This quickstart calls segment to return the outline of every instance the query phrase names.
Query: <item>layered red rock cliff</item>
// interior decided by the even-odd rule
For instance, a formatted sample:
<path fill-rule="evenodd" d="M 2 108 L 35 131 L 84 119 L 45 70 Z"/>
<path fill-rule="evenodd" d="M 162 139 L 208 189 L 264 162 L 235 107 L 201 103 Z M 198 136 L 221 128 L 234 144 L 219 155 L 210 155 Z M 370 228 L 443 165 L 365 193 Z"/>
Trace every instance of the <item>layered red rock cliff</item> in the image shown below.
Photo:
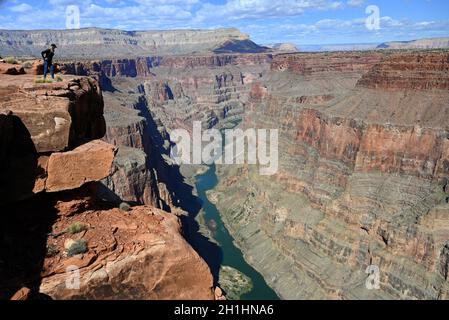
<path fill-rule="evenodd" d="M 140 76 L 146 77 L 152 75 L 150 70 L 152 63 L 152 58 L 135 58 L 133 59 L 127 59 L 107 60 L 95 61 L 71 62 L 63 63 L 62 68 L 65 73 L 77 75 L 84 75 L 101 72 L 103 74 L 108 77 L 123 76 L 135 77 Z"/>
<path fill-rule="evenodd" d="M 271 57 L 264 55 L 224 57 L 165 57 L 152 60 L 152 75 L 141 81 L 132 81 L 132 76 L 114 77 L 120 92 L 127 92 L 120 105 L 130 107 L 129 100 L 141 113 L 131 121 L 112 122 L 107 139 L 117 144 L 141 149 L 139 153 L 125 148 L 114 175 L 108 179 L 108 185 L 121 185 L 120 194 L 140 202 L 155 189 L 144 190 L 149 168 L 155 169 L 156 174 L 164 174 L 160 167 L 143 165 L 147 143 L 139 138 L 146 129 L 152 139 L 149 144 L 161 153 L 166 151 L 164 141 L 173 127 L 191 129 L 192 120 L 202 121 L 209 127 L 219 127 L 231 121 L 243 119 L 243 127 L 279 129 L 280 172 L 274 177 L 266 178 L 257 175 L 257 168 L 228 166 L 219 169 L 222 179 L 214 198 L 228 228 L 250 261 L 283 298 L 393 299 L 443 299 L 448 297 L 448 186 L 449 174 L 448 143 L 449 95 L 446 89 L 447 73 L 447 52 L 426 51 L 407 53 L 371 52 L 361 53 L 284 54 Z M 368 290 L 365 284 L 367 277 L 365 270 L 371 264 L 380 268 L 380 290 Z M 273 60 L 270 66 L 265 57 Z"/>
<path fill-rule="evenodd" d="M 286 70 L 293 73 L 305 76 L 314 74 L 323 73 L 329 76 L 329 73 L 360 72 L 367 71 L 382 58 L 382 53 L 349 53 L 340 54 L 340 55 L 331 53 L 325 54 L 318 53 L 314 54 L 310 53 L 298 54 L 297 53 L 276 55 L 271 64 L 271 69 L 273 72 Z"/>
<path fill-rule="evenodd" d="M 358 86 L 386 90 L 421 90 L 432 89 L 449 90 L 449 79 L 446 77 L 449 70 L 449 54 L 444 51 L 440 52 L 422 53 L 392 53 L 386 56 L 381 62 L 377 64 L 366 74 L 359 80 Z"/>
<path fill-rule="evenodd" d="M 241 66 L 256 65 L 271 62 L 272 54 L 223 54 L 219 55 L 211 54 L 206 55 L 176 56 L 165 55 L 167 56 L 159 56 L 143 57 L 130 59 L 102 60 L 95 61 L 69 62 L 63 63 L 61 67 L 64 73 L 79 75 L 86 75 L 94 73 L 101 73 L 105 76 L 110 77 L 150 77 L 154 76 L 150 69 L 160 67 L 168 67 L 176 69 L 182 69 L 202 67 L 222 67 L 228 65 L 243 65 Z"/>
<path fill-rule="evenodd" d="M 270 74 L 253 86 L 243 126 L 251 128 L 271 128 L 279 130 L 279 156 L 280 170 L 276 176 L 268 179 L 257 175 L 257 167 L 223 168 L 221 174 L 224 178 L 215 195 L 217 206 L 224 215 L 225 223 L 253 264 L 283 298 L 382 299 L 447 299 L 449 295 L 447 272 L 447 252 L 449 220 L 449 195 L 447 185 L 449 178 L 449 127 L 449 94 L 446 87 L 449 76 L 447 65 L 448 53 L 427 51 L 408 53 L 342 53 L 280 55 L 274 58 Z M 378 266 L 380 273 L 380 290 L 369 290 L 365 284 L 367 280 L 366 268 L 371 265 Z"/>
<path fill-rule="evenodd" d="M 368 172 L 373 171 L 404 174 L 430 178 L 443 178 L 449 175 L 448 167 L 449 161 L 448 155 L 449 147 L 449 141 L 446 130 L 423 128 L 418 125 L 406 127 L 397 126 L 386 126 L 379 124 L 366 124 L 361 121 L 336 117 L 328 117 L 313 109 L 304 109 L 300 115 L 297 125 L 296 139 L 307 144 L 317 150 L 321 157 L 337 160 L 342 162 L 358 171 Z"/>

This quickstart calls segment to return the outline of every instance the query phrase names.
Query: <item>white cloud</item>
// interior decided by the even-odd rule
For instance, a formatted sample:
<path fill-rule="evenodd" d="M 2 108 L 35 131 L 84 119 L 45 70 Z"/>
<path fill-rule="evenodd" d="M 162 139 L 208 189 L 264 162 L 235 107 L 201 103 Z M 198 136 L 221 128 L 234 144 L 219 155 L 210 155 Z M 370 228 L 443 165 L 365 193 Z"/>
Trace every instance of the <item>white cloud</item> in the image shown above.
<path fill-rule="evenodd" d="M 32 10 L 33 8 L 32 6 L 26 3 L 22 3 L 22 4 L 10 7 L 9 10 L 14 11 L 12 12 L 23 13 L 28 12 Z"/>
<path fill-rule="evenodd" d="M 159 5 L 178 4 L 184 4 L 188 5 L 195 4 L 199 3 L 199 0 L 135 0 L 137 3 L 145 5 Z"/>
<path fill-rule="evenodd" d="M 381 29 L 374 31 L 366 29 L 365 18 L 361 18 L 349 20 L 337 19 L 322 19 L 312 24 L 296 23 L 292 21 L 288 23 L 270 23 L 264 24 L 254 23 L 241 27 L 242 31 L 250 34 L 253 40 L 259 43 L 294 42 L 300 47 L 304 44 L 325 44 L 348 43 L 379 43 L 394 40 L 409 40 L 427 37 L 441 37 L 448 36 L 449 24 L 449 20 L 443 21 L 420 21 L 416 22 L 407 20 L 397 20 L 390 17 L 382 17 L 380 23 Z"/>
<path fill-rule="evenodd" d="M 81 8 L 81 26 L 91 26 L 119 28 L 127 30 L 161 29 L 182 28 L 189 24 L 193 17 L 191 12 L 188 7 L 188 1 L 177 4 L 173 3 L 177 0 L 166 0 L 162 1 L 158 1 L 159 4 L 148 5 L 149 1 L 140 1 L 142 4 L 132 6 L 114 7 L 105 7 L 95 4 L 91 4 L 85 8 Z"/>
<path fill-rule="evenodd" d="M 200 21 L 214 20 L 219 17 L 223 17 L 231 20 L 254 19 L 281 18 L 300 15 L 306 11 L 311 10 L 330 10 L 337 9 L 342 7 L 342 3 L 338 1 L 320 0 L 313 1 L 305 0 L 230 0 L 222 5 L 215 5 L 208 3 L 204 4 L 201 9 L 197 12 L 197 20 Z"/>
<path fill-rule="evenodd" d="M 14 1 L 15 13 L 7 10 L 1 12 L 0 29 L 28 29 L 65 28 L 65 6 L 75 4 L 79 6 L 81 15 L 81 27 L 91 26 L 131 30 L 236 27 L 249 34 L 256 42 L 263 43 L 290 41 L 303 43 L 368 42 L 409 39 L 427 37 L 448 36 L 449 21 L 437 21 L 425 20 L 412 21 L 385 16 L 381 18 L 380 25 L 381 29 L 374 32 L 366 28 L 364 11 L 360 9 L 360 17 L 356 19 L 337 19 L 342 11 L 350 6 L 361 5 L 362 0 L 228 0 L 221 4 L 213 4 L 205 0 L 48 0 L 48 7 L 37 6 L 32 9 L 33 15 L 23 11 L 30 9 L 24 1 L 32 3 L 28 0 L 9 0 L 10 5 Z M 311 16 L 319 16 L 314 21 Z"/>
<path fill-rule="evenodd" d="M 365 2 L 365 0 L 348 0 L 347 3 L 348 6 L 353 7 L 358 7 L 362 6 Z"/>
<path fill-rule="evenodd" d="M 92 3 L 92 1 L 90 0 L 79 0 L 75 1 L 71 0 L 49 0 L 48 2 L 52 5 L 59 7 L 71 5 L 76 5 L 80 7 L 84 7 Z"/>

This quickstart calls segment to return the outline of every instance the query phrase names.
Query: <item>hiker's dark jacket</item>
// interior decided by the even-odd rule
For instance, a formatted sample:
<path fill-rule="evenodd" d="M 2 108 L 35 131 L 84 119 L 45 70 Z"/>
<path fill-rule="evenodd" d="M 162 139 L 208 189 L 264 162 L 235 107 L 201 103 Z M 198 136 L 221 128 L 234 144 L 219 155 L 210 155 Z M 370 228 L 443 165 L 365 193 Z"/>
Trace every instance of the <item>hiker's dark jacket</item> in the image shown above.
<path fill-rule="evenodd" d="M 52 64 L 52 61 L 54 54 L 55 53 L 50 50 L 52 49 L 48 49 L 43 51 L 42 52 L 41 54 L 45 62 L 46 60 L 49 66 L 50 65 Z"/>

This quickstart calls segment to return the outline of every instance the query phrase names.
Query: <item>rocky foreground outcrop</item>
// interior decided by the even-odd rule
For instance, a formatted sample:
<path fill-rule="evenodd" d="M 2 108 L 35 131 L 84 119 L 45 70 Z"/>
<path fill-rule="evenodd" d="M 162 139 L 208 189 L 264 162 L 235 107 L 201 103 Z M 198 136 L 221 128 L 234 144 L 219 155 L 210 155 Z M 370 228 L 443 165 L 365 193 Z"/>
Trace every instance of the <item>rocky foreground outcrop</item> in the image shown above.
<path fill-rule="evenodd" d="M 184 239 L 178 217 L 151 206 L 131 207 L 125 204 L 117 208 L 99 197 L 99 181 L 109 176 L 113 171 L 117 148 L 101 140 L 106 132 L 103 110 L 103 98 L 98 82 L 92 77 L 64 76 L 56 83 L 37 83 L 32 75 L 1 75 L 0 80 L 0 196 L 0 208 L 2 223 L 0 229 L 0 298 L 38 298 L 46 295 L 55 299 L 214 299 L 213 280 L 209 268 Z M 70 286 L 74 274 L 76 286 Z"/>
<path fill-rule="evenodd" d="M 214 299 L 211 286 L 213 279 L 208 267 L 182 236 L 181 226 L 177 216 L 149 206 L 135 207 L 126 212 L 116 208 L 83 212 L 75 215 L 64 207 L 63 203 L 59 202 L 58 207 L 63 208 L 57 215 L 64 217 L 57 219 L 52 228 L 52 233 L 57 234 L 75 223 L 82 223 L 88 227 L 81 237 L 89 243 L 89 250 L 86 254 L 65 258 L 55 255 L 46 259 L 43 266 L 40 292 L 57 299 Z M 79 239 L 80 235 L 64 236 L 50 237 L 46 244 L 53 248 L 63 248 L 68 241 Z M 70 275 L 67 271 L 75 267 L 79 267 L 79 290 L 67 289 L 66 282 Z"/>
<path fill-rule="evenodd" d="M 25 74 L 25 71 L 23 67 L 19 65 L 7 63 L 0 63 L 0 74 L 7 74 L 14 75 Z"/>
<path fill-rule="evenodd" d="M 1 130 L 2 176 L 0 187 L 0 204 L 9 201 L 22 199 L 45 190 L 58 191 L 76 188 L 87 182 L 100 179 L 109 175 L 109 163 L 114 157 L 113 149 L 98 142 L 88 142 L 102 137 L 105 133 L 105 121 L 103 115 L 103 101 L 100 89 L 96 81 L 88 78 L 61 78 L 61 81 L 48 84 L 35 83 L 35 76 L 27 75 L 16 76 L 3 75 L 0 84 L 0 111 L 3 125 Z M 104 162 L 98 162 L 98 167 L 90 168 L 95 157 L 104 158 Z"/>

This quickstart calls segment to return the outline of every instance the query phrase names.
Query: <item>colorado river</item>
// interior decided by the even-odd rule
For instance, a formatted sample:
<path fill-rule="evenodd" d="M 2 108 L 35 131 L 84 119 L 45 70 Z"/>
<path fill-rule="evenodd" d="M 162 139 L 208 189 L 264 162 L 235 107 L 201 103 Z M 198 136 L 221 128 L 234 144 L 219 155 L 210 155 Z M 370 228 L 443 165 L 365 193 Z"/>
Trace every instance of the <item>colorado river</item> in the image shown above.
<path fill-rule="evenodd" d="M 196 187 L 199 197 L 202 201 L 204 213 L 204 218 L 207 224 L 214 220 L 216 224 L 216 230 L 214 233 L 214 238 L 220 245 L 223 255 L 222 265 L 233 267 L 241 272 L 250 278 L 252 282 L 252 290 L 241 297 L 244 300 L 258 300 L 279 299 L 275 292 L 267 285 L 263 277 L 244 260 L 241 250 L 234 245 L 233 239 L 224 225 L 219 212 L 214 204 L 209 201 L 206 195 L 207 191 L 212 189 L 216 186 L 218 182 L 215 165 L 211 165 L 205 173 L 196 176 Z"/>

